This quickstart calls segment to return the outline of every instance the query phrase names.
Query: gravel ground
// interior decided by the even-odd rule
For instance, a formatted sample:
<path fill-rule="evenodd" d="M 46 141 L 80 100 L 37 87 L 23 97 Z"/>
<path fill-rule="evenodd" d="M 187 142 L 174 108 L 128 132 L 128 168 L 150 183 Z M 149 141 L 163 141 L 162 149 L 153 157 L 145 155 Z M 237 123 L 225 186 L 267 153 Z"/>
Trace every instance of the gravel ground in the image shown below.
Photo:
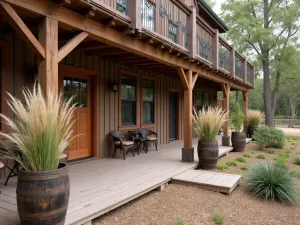
<path fill-rule="evenodd" d="M 93 221 L 93 225 L 176 225 L 176 221 L 181 220 L 184 225 L 199 225 L 214 224 L 213 219 L 213 214 L 217 211 L 225 216 L 225 224 L 229 225 L 244 225 L 248 224 L 257 225 L 300 225 L 300 203 L 294 206 L 286 206 L 274 201 L 267 201 L 253 197 L 246 189 L 245 184 L 247 175 L 247 171 L 239 169 L 243 165 L 252 165 L 258 162 L 269 161 L 273 161 L 273 158 L 283 150 L 275 150 L 275 154 L 268 153 L 267 150 L 262 151 L 257 149 L 256 144 L 252 143 L 247 146 L 246 152 L 252 153 L 252 157 L 248 159 L 246 163 L 238 163 L 238 167 L 231 167 L 221 172 L 239 174 L 243 175 L 241 185 L 236 188 L 231 195 L 227 195 L 197 188 L 197 187 L 186 186 L 178 184 L 169 184 L 163 192 L 154 191 L 119 208 Z M 284 149 L 293 148 L 292 155 L 300 154 L 300 141 L 291 140 L 286 142 Z M 242 153 L 231 152 L 228 156 L 222 157 L 218 163 L 225 163 L 230 160 L 234 160 L 238 156 L 244 155 Z M 300 166 L 292 164 L 291 156 L 288 163 L 291 168 L 300 171 Z M 267 158 L 264 160 L 255 158 L 259 154 L 264 154 Z M 300 185 L 299 179 L 297 182 Z"/>

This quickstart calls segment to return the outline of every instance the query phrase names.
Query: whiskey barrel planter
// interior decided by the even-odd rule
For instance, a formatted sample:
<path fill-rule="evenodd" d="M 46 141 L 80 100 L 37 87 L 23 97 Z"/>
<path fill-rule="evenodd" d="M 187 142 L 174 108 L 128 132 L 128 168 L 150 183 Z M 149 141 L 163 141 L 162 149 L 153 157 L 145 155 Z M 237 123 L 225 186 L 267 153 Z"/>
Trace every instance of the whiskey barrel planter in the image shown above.
<path fill-rule="evenodd" d="M 240 152 L 244 152 L 246 144 L 246 136 L 244 132 L 232 132 L 231 137 L 232 144 L 233 150 L 233 151 Z"/>
<path fill-rule="evenodd" d="M 69 199 L 69 190 L 70 188 L 67 165 L 63 163 L 60 163 L 59 168 L 53 171 L 35 172 L 30 172 L 20 171 L 18 176 L 17 191 L 17 199 L 18 211 L 21 223 L 21 225 L 64 225 Z"/>
<path fill-rule="evenodd" d="M 219 150 L 218 143 L 216 140 L 210 141 L 205 141 L 199 140 L 198 143 L 198 153 L 199 163 L 198 168 L 205 169 L 215 169 L 218 159 Z"/>
<path fill-rule="evenodd" d="M 255 131 L 258 127 L 257 125 L 249 125 L 248 128 L 247 132 L 248 130 L 248 134 L 249 138 L 253 138 L 251 137 L 253 136 Z"/>

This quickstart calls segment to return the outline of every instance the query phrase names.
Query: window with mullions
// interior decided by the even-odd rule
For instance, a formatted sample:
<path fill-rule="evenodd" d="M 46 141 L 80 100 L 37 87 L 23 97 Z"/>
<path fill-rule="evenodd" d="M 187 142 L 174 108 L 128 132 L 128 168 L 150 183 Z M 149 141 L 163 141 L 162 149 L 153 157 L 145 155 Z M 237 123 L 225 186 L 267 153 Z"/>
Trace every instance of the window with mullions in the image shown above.
<path fill-rule="evenodd" d="M 195 97 L 195 108 L 198 113 L 200 110 L 202 110 L 203 104 L 203 99 L 202 92 L 196 92 Z"/>
<path fill-rule="evenodd" d="M 126 15 L 128 14 L 128 0 L 117 0 L 116 4 L 117 3 L 116 9 L 120 12 Z"/>
<path fill-rule="evenodd" d="M 142 9 L 142 16 L 141 14 L 142 25 L 147 28 L 153 31 L 157 30 L 156 29 L 156 7 L 155 2 L 154 2 L 150 0 L 143 0 Z"/>
<path fill-rule="evenodd" d="M 137 99 L 137 90 L 136 92 L 137 86 L 137 78 L 133 76 L 122 75 L 121 82 L 121 125 L 124 126 L 132 125 L 136 125 L 136 113 L 137 107 L 136 103 Z"/>
<path fill-rule="evenodd" d="M 66 101 L 70 99 L 73 95 L 73 104 L 77 105 L 75 106 L 84 108 L 87 107 L 88 101 L 87 103 L 87 99 L 88 87 L 87 80 L 83 79 L 73 78 L 69 77 L 65 77 L 64 80 L 64 98 Z"/>
<path fill-rule="evenodd" d="M 155 82 L 152 80 L 143 79 L 142 82 L 142 92 L 143 110 L 143 124 L 153 124 L 155 123 L 154 114 L 155 116 L 154 109 L 154 96 Z"/>
<path fill-rule="evenodd" d="M 210 104 L 210 97 L 209 93 L 204 93 L 203 98 L 203 104 L 205 108 L 206 110 Z"/>
<path fill-rule="evenodd" d="M 172 41 L 176 43 L 178 43 L 178 25 L 177 25 L 173 22 L 169 20 L 168 27 L 168 38 Z"/>

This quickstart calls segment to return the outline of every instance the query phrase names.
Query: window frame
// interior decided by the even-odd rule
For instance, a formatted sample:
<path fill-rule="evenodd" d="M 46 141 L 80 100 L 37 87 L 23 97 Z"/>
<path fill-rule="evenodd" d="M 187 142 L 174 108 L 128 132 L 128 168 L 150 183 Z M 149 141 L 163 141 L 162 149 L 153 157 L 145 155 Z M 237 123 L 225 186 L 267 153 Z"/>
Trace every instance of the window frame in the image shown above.
<path fill-rule="evenodd" d="M 201 95 L 202 106 L 201 110 L 202 110 L 204 106 L 204 102 L 203 99 L 204 101 L 203 97 L 204 95 L 202 90 L 196 89 L 194 92 L 194 96 L 193 94 L 194 98 L 194 102 L 193 100 L 194 104 L 193 104 L 196 111 L 197 111 L 197 98 L 196 100 L 197 93 L 200 93 Z"/>
<path fill-rule="evenodd" d="M 142 73 L 140 83 L 141 84 L 140 87 L 141 104 L 139 105 L 141 106 L 140 113 L 141 128 L 151 128 L 156 126 L 156 120 L 157 116 L 156 109 L 157 109 L 156 107 L 157 97 L 156 93 L 157 87 L 156 77 L 155 77 L 144 75 Z M 154 123 L 148 124 L 144 124 L 143 117 L 143 100 L 142 95 L 143 97 L 143 92 L 142 81 L 144 80 L 150 80 L 154 81 Z"/>
<path fill-rule="evenodd" d="M 0 112 L 5 115 L 9 114 L 8 113 L 8 106 L 5 99 L 6 93 L 6 91 L 10 91 L 8 90 L 4 89 L 8 87 L 7 82 L 6 75 L 7 77 L 7 67 L 6 69 L 7 63 L 7 58 L 9 57 L 3 57 L 8 55 L 8 44 L 6 41 L 0 40 L 0 46 L 2 50 L 1 53 L 2 54 L 1 59 L 1 68 L 0 66 L 1 72 L 1 76 L 3 77 L 0 77 L 1 81 L 1 95 Z M 8 132 L 9 130 L 7 125 L 3 123 L 1 123 L 0 130 L 3 132 Z"/>
<path fill-rule="evenodd" d="M 147 0 L 142 0 L 141 13 L 142 11 L 141 16 L 141 22 L 142 26 L 152 31 L 156 32 L 157 28 L 157 16 L 156 3 L 155 1 Z M 149 28 L 148 26 L 144 24 L 144 21 L 146 21 L 146 17 L 145 16 L 143 17 L 144 14 L 142 14 L 148 10 L 144 8 L 142 7 L 147 7 L 147 2 L 151 4 L 153 12 L 153 29 Z M 149 10 L 150 8 L 147 9 Z M 149 20 L 148 21 L 149 23 Z"/>
<path fill-rule="evenodd" d="M 115 6 L 117 11 L 122 14 L 128 16 L 129 4 L 129 0 L 126 0 L 126 7 L 125 7 L 119 3 L 118 4 L 118 0 L 116 0 L 115 3 L 116 5 Z M 124 13 L 119 10 L 118 11 L 118 6 L 119 4 L 122 8 L 126 8 L 125 9 Z"/>
<path fill-rule="evenodd" d="M 119 86 L 118 90 L 119 94 L 118 99 L 119 97 L 119 130 L 125 130 L 136 129 L 140 127 L 140 101 L 140 77 L 138 73 L 136 73 L 124 70 L 119 70 Z M 134 125 L 122 125 L 122 77 L 123 75 L 127 76 L 131 76 L 136 78 L 136 124 Z"/>
<path fill-rule="evenodd" d="M 177 44 L 179 44 L 179 28 L 178 24 L 177 24 L 171 20 L 169 18 L 168 23 L 168 40 L 169 40 Z M 170 38 L 170 24 L 172 24 L 172 26 L 176 27 L 176 32 L 177 30 L 176 35 L 176 41 L 174 41 L 171 39 Z M 173 32 L 172 35 L 174 35 Z"/>

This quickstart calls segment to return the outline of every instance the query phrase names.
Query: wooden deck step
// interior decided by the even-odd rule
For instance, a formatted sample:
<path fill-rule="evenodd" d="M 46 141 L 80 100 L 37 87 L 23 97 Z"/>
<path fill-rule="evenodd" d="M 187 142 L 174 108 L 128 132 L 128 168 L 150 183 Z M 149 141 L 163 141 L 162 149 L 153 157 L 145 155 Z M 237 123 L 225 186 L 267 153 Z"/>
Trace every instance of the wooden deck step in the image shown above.
<path fill-rule="evenodd" d="M 195 185 L 204 189 L 230 194 L 240 182 L 241 176 L 232 174 L 220 173 L 213 172 L 201 170 L 195 170 L 191 169 L 172 177 L 172 182 L 179 183 L 183 183 L 193 185 Z"/>

